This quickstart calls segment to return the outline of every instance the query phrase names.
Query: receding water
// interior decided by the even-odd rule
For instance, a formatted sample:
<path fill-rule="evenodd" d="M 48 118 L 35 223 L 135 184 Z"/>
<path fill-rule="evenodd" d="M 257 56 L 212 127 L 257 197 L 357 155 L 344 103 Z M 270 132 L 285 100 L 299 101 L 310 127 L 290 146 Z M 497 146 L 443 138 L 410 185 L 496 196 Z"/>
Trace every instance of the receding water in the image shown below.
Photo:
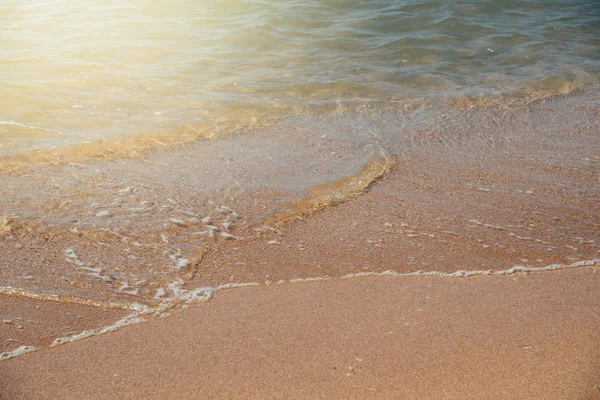
<path fill-rule="evenodd" d="M 375 274 L 465 276 L 467 271 L 531 271 L 597 265 L 600 248 L 600 88 L 600 3 L 595 0 L 362 1 L 336 0 L 273 1 L 141 0 L 7 0 L 0 3 L 0 322 L 0 360 L 46 345 L 65 343 L 139 321 L 142 315 L 165 315 L 194 301 L 207 300 L 219 290 L 247 285 L 308 281 Z"/>
<path fill-rule="evenodd" d="M 123 134 L 210 136 L 263 119 L 368 100 L 396 101 L 411 98 L 506 92 L 522 89 L 551 93 L 567 91 L 596 80 L 600 66 L 600 3 L 594 0 L 534 0 L 530 1 L 494 0 L 426 1 L 404 0 L 276 0 L 272 1 L 142 0 L 126 1 L 6 0 L 0 7 L 0 154 L 62 146 Z"/>

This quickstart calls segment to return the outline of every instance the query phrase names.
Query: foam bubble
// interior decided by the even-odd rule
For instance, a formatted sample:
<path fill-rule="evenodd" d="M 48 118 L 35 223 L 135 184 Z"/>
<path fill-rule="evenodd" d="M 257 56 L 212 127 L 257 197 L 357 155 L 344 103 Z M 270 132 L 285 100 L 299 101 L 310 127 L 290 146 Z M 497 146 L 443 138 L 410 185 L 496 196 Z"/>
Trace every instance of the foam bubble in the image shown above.
<path fill-rule="evenodd" d="M 0 353 L 0 361 L 8 360 L 9 359 L 15 357 L 34 351 L 38 350 L 38 348 L 34 346 L 21 346 L 11 351 L 9 351 Z"/>
<path fill-rule="evenodd" d="M 84 339 L 92 336 L 97 335 L 113 332 L 123 327 L 145 321 L 145 319 L 141 317 L 137 314 L 133 314 L 122 319 L 116 322 L 115 324 L 92 330 L 87 330 L 77 334 L 68 337 L 56 338 L 51 345 L 51 347 Z"/>

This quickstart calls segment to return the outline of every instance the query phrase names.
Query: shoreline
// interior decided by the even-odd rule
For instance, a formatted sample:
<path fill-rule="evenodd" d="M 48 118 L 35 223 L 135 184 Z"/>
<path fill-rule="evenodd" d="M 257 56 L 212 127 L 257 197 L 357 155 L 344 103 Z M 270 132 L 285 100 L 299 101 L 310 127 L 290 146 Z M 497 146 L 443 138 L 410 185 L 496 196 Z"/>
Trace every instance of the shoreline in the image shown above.
<path fill-rule="evenodd" d="M 325 398 L 329 397 L 360 398 L 420 397 L 435 398 L 599 398 L 600 338 L 600 300 L 595 294 L 600 288 L 596 267 L 581 267 L 573 269 L 532 274 L 520 273 L 508 276 L 483 276 L 460 279 L 421 277 L 414 279 L 394 279 L 388 276 L 314 282 L 310 285 L 278 285 L 244 288 L 223 292 L 208 304 L 197 304 L 166 319 L 157 319 L 75 343 L 29 354 L 0 363 L 1 397 L 30 399 L 45 398 L 95 398 L 101 393 L 104 398 L 160 397 L 165 398 Z"/>
<path fill-rule="evenodd" d="M 597 145 L 597 92 L 544 101 L 512 113 L 489 110 L 456 111 L 451 115 L 437 113 L 424 129 L 399 129 L 408 120 L 391 111 L 373 115 L 343 114 L 344 118 L 305 117 L 226 143 L 216 143 L 156 154 L 147 160 L 112 160 L 86 165 L 56 166 L 27 177 L 0 177 L 8 189 L 0 207 L 16 217 L 0 217 L 0 267 L 1 291 L 41 300 L 1 296 L 4 323 L 0 325 L 1 355 L 24 346 L 42 347 L 99 332 L 144 315 L 168 313 L 192 300 L 206 300 L 217 289 L 254 283 L 281 282 L 380 274 L 461 276 L 522 265 L 529 271 L 559 263 L 566 265 L 598 258 Z M 375 169 L 368 166 L 374 153 L 385 156 Z M 131 309 L 124 318 L 122 310 L 107 310 L 115 305 Z M 59 327 L 54 321 L 61 313 L 69 315 Z M 285 223 L 272 225 L 278 216 L 291 216 Z"/>
<path fill-rule="evenodd" d="M 25 344 L 6 352 L 0 353 L 0 362 L 8 360 L 34 351 L 47 350 L 60 345 L 77 342 L 92 337 L 112 333 L 130 325 L 147 322 L 157 318 L 171 317 L 173 312 L 180 312 L 196 304 L 209 302 L 219 292 L 254 287 L 271 287 L 289 284 L 302 284 L 327 281 L 332 282 L 360 278 L 382 277 L 403 278 L 441 278 L 445 279 L 493 276 L 509 276 L 513 275 L 567 270 L 590 267 L 595 271 L 596 267 L 600 266 L 600 259 L 578 261 L 569 265 L 559 264 L 553 264 L 540 268 L 518 265 L 502 270 L 459 270 L 452 273 L 435 271 L 418 271 L 407 273 L 400 273 L 390 270 L 379 272 L 360 272 L 337 277 L 331 276 L 296 278 L 274 282 L 252 282 L 229 284 L 224 284 L 214 287 L 198 288 L 194 290 L 179 289 L 181 293 L 174 303 L 167 303 L 155 308 L 149 308 L 138 304 L 127 308 L 135 311 L 131 314 L 124 314 L 122 309 L 110 316 L 114 319 L 117 315 L 121 318 L 107 325 L 91 329 L 82 330 L 70 335 L 51 338 L 51 343 L 46 343 L 40 347 L 38 343 L 35 345 Z M 56 302 L 48 304 L 48 300 L 32 297 L 21 298 L 0 293 L 0 300 L 11 305 L 19 304 L 17 309 L 23 307 L 24 299 L 33 300 L 36 309 L 42 308 L 46 321 L 61 318 L 56 313 L 67 307 L 73 309 L 89 307 L 88 313 L 94 316 L 94 319 L 108 321 L 106 315 L 115 307 L 106 307 L 101 304 L 87 304 L 67 302 Z M 22 317 L 14 321 L 7 320 L 3 322 L 14 325 L 22 321 Z M 97 316 L 105 312 L 104 318 Z M 51 330 L 50 325 L 45 328 Z M 44 336 L 48 336 L 46 331 Z"/>
<path fill-rule="evenodd" d="M 0 75 L 0 363 L 0 399 L 297 399 L 600 399 L 600 57 L 600 9 L 590 0 L 564 7 L 564 1 L 502 2 L 319 2 L 90 2 L 85 5 L 62 1 L 33 4 L 10 0 L 0 5 L 5 73 Z"/>

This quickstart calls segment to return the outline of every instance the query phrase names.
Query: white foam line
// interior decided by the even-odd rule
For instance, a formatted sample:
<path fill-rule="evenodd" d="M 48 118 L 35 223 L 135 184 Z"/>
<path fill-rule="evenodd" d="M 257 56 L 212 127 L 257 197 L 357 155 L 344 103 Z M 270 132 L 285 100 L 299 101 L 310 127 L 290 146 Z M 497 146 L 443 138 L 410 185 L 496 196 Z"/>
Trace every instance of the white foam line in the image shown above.
<path fill-rule="evenodd" d="M 296 283 L 304 283 L 309 282 L 326 281 L 331 279 L 333 278 L 329 277 L 325 276 L 326 277 L 315 277 L 299 278 L 295 278 L 287 280 L 281 280 L 276 282 L 275 284 Z M 268 285 L 266 282 L 264 283 Z"/>
<path fill-rule="evenodd" d="M 168 287 L 175 297 L 170 298 L 161 303 L 161 306 L 155 311 L 159 312 L 162 311 L 178 301 L 189 303 L 193 301 L 207 301 L 211 299 L 215 288 L 209 287 L 200 287 L 192 290 L 182 289 L 182 287 L 185 282 L 180 279 L 169 284 Z"/>
<path fill-rule="evenodd" d="M 247 283 L 232 283 L 222 284 L 215 288 L 214 292 L 220 291 L 222 290 L 226 290 L 245 287 L 253 287 L 260 286 L 261 284 L 257 282 L 249 282 Z"/>
<path fill-rule="evenodd" d="M 175 297 L 163 301 L 160 306 L 156 308 L 152 308 L 135 303 L 130 306 L 139 312 L 129 315 L 118 321 L 115 324 L 96 329 L 84 331 L 74 335 L 55 339 L 50 347 L 54 347 L 60 345 L 77 341 L 94 336 L 113 332 L 124 327 L 146 321 L 147 320 L 141 316 L 146 314 L 163 312 L 174 306 L 177 300 L 186 303 L 198 301 L 203 302 L 210 300 L 215 292 L 236 288 L 259 286 L 260 284 L 256 282 L 242 283 L 233 283 L 223 284 L 216 287 L 200 287 L 193 290 L 186 290 L 181 288 L 184 282 L 180 279 L 168 285 Z M 35 348 L 27 351 L 32 351 L 37 350 Z"/>
<path fill-rule="evenodd" d="M 2 361 L 10 359 L 14 357 L 20 356 L 20 355 L 34 351 L 38 349 L 34 346 L 21 346 L 13 350 L 0 353 L 0 361 Z"/>
<path fill-rule="evenodd" d="M 77 341 L 93 336 L 108 333 L 113 332 L 123 327 L 145 321 L 145 319 L 141 317 L 137 313 L 128 316 L 116 322 L 115 324 L 92 330 L 87 330 L 77 334 L 67 337 L 58 338 L 54 340 L 50 347 L 53 347 L 67 343 L 71 343 Z"/>
<path fill-rule="evenodd" d="M 184 281 L 179 279 L 168 285 L 174 296 L 164 301 L 156 308 L 152 308 L 135 303 L 128 307 L 138 311 L 123 318 L 112 325 L 92 330 L 87 330 L 71 336 L 55 339 L 50 347 L 78 341 L 93 336 L 113 332 L 123 327 L 145 321 L 142 315 L 153 313 L 158 314 L 163 313 L 176 306 L 178 302 L 189 303 L 197 301 L 205 302 L 211 299 L 215 293 L 224 290 L 247 287 L 256 287 L 264 285 L 269 286 L 274 284 L 270 281 L 261 283 L 255 282 L 222 284 L 216 287 L 200 287 L 192 290 L 182 289 Z M 516 265 L 511 268 L 503 270 L 476 270 L 472 271 L 460 270 L 451 273 L 435 271 L 419 271 L 408 273 L 400 273 L 390 270 L 379 272 L 363 272 L 344 275 L 338 279 L 348 279 L 373 276 L 418 277 L 423 276 L 427 277 L 462 278 L 474 276 L 509 275 L 519 272 L 536 272 L 560 270 L 589 266 L 595 266 L 600 264 L 600 259 L 594 259 L 575 262 L 569 265 L 561 264 L 553 264 L 543 267 L 529 267 L 521 265 Z M 22 346 L 17 349 L 0 354 L 0 362 L 39 349 L 33 346 Z M 281 280 L 274 283 L 276 285 L 288 283 L 302 283 L 332 280 L 336 278 L 322 277 L 294 278 L 287 280 Z"/>
<path fill-rule="evenodd" d="M 341 277 L 341 279 L 347 279 L 359 277 L 374 276 L 390 276 L 405 277 L 430 276 L 448 278 L 455 278 L 475 276 L 486 275 L 510 275 L 519 272 L 536 272 L 560 270 L 589 266 L 594 266 L 600 264 L 600 259 L 593 259 L 576 262 L 572 264 L 553 264 L 543 267 L 530 267 L 522 265 L 516 265 L 511 268 L 503 270 L 459 270 L 450 273 L 435 271 L 417 271 L 409 273 L 400 273 L 390 270 L 379 272 L 363 272 L 352 274 L 348 274 Z"/>

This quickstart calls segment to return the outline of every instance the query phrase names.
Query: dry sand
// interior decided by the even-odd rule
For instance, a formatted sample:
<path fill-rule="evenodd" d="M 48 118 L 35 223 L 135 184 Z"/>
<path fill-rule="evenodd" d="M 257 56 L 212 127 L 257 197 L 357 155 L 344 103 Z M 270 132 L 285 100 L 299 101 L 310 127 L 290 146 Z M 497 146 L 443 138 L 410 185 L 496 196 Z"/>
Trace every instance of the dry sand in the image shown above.
<path fill-rule="evenodd" d="M 416 398 L 600 399 L 600 276 L 594 266 L 575 269 L 503 276 L 482 276 L 466 278 L 400 277 L 373 277 L 237 289 L 217 294 L 209 304 L 198 304 L 167 319 L 159 319 L 122 329 L 117 332 L 22 356 L 0 364 L 1 399 L 192 398 Z"/>

